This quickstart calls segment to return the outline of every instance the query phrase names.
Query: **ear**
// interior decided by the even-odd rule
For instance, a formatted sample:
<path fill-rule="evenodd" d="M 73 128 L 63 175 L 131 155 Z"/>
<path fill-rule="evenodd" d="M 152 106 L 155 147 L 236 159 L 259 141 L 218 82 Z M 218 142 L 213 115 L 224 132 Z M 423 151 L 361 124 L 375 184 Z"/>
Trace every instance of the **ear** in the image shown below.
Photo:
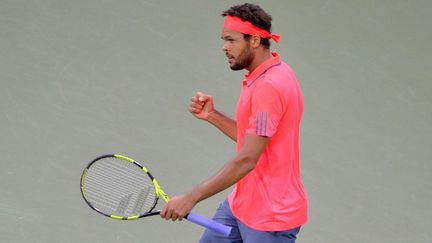
<path fill-rule="evenodd" d="M 254 48 L 258 48 L 260 46 L 261 42 L 261 37 L 257 35 L 252 35 L 250 39 L 250 45 Z"/>

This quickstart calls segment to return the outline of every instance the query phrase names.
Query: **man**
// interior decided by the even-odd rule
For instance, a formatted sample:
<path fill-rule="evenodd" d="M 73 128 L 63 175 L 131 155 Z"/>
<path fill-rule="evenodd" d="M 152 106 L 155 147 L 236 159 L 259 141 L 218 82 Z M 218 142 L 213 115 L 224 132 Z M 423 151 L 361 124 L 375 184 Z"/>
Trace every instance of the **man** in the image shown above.
<path fill-rule="evenodd" d="M 166 219 L 181 220 L 199 202 L 235 184 L 235 188 L 224 203 L 218 209 L 213 219 L 227 225 L 233 227 L 231 235 L 227 237 L 208 230 L 204 232 L 200 242 L 245 242 L 250 243 L 281 242 L 294 242 L 301 226 L 307 222 L 307 201 L 300 175 L 299 154 L 299 129 L 303 106 L 302 94 L 291 68 L 280 60 L 279 54 L 270 51 L 270 39 L 279 42 L 279 36 L 271 33 L 271 17 L 258 6 L 250 3 L 232 7 L 221 14 L 226 18 L 222 32 L 223 48 L 232 70 L 248 69 L 237 106 L 236 119 L 231 119 L 215 109 L 212 96 L 199 92 L 191 98 L 189 110 L 194 116 L 212 124 L 237 143 L 237 153 L 212 177 L 184 195 L 173 197 L 163 209 L 160 216 Z"/>

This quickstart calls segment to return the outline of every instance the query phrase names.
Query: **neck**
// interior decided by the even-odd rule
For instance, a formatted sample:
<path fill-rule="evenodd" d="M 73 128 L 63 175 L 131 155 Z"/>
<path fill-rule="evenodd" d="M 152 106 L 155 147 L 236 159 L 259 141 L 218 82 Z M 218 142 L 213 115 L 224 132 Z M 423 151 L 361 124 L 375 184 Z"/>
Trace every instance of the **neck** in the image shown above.
<path fill-rule="evenodd" d="M 252 62 L 246 69 L 247 70 L 251 73 L 261 64 L 272 57 L 272 55 L 270 49 L 262 49 L 257 51 L 256 50 L 254 59 Z"/>

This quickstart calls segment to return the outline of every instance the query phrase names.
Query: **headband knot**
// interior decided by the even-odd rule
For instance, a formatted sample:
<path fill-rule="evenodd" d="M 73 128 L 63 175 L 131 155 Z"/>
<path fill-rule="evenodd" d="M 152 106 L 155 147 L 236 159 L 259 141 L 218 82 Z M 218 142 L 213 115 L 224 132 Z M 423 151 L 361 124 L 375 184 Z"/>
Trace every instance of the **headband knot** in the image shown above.
<path fill-rule="evenodd" d="M 224 24 L 224 28 L 225 28 L 240 32 L 244 34 L 253 35 L 257 35 L 263 38 L 270 38 L 276 42 L 277 43 L 278 43 L 280 39 L 280 35 L 270 33 L 266 30 L 260 28 L 254 25 L 248 21 L 245 21 L 240 18 L 236 16 L 226 16 Z"/>

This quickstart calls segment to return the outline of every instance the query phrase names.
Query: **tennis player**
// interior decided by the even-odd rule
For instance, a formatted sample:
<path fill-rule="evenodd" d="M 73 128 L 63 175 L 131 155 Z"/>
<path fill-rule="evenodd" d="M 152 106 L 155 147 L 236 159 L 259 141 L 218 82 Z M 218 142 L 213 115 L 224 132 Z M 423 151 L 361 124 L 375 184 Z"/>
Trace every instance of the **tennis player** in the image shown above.
<path fill-rule="evenodd" d="M 299 152 L 299 130 L 303 107 L 302 94 L 293 71 L 280 57 L 278 53 L 270 51 L 270 40 L 278 43 L 280 36 L 271 33 L 271 16 L 258 6 L 251 3 L 233 6 L 221 14 L 225 19 L 221 36 L 223 43 L 223 50 L 227 56 L 229 65 L 232 70 L 247 70 L 237 106 L 236 118 L 232 119 L 215 109 L 212 96 L 199 92 L 192 97 L 189 110 L 194 116 L 210 123 L 237 143 L 237 153 L 212 177 L 184 195 L 173 197 L 163 209 L 160 216 L 166 219 L 181 220 L 199 202 L 235 184 L 233 191 L 217 210 L 213 219 L 234 228 L 228 237 L 206 230 L 202 236 L 200 242 L 240 242 L 255 243 L 278 242 L 295 242 L 300 227 L 307 222 L 307 199 L 300 175 Z"/>

